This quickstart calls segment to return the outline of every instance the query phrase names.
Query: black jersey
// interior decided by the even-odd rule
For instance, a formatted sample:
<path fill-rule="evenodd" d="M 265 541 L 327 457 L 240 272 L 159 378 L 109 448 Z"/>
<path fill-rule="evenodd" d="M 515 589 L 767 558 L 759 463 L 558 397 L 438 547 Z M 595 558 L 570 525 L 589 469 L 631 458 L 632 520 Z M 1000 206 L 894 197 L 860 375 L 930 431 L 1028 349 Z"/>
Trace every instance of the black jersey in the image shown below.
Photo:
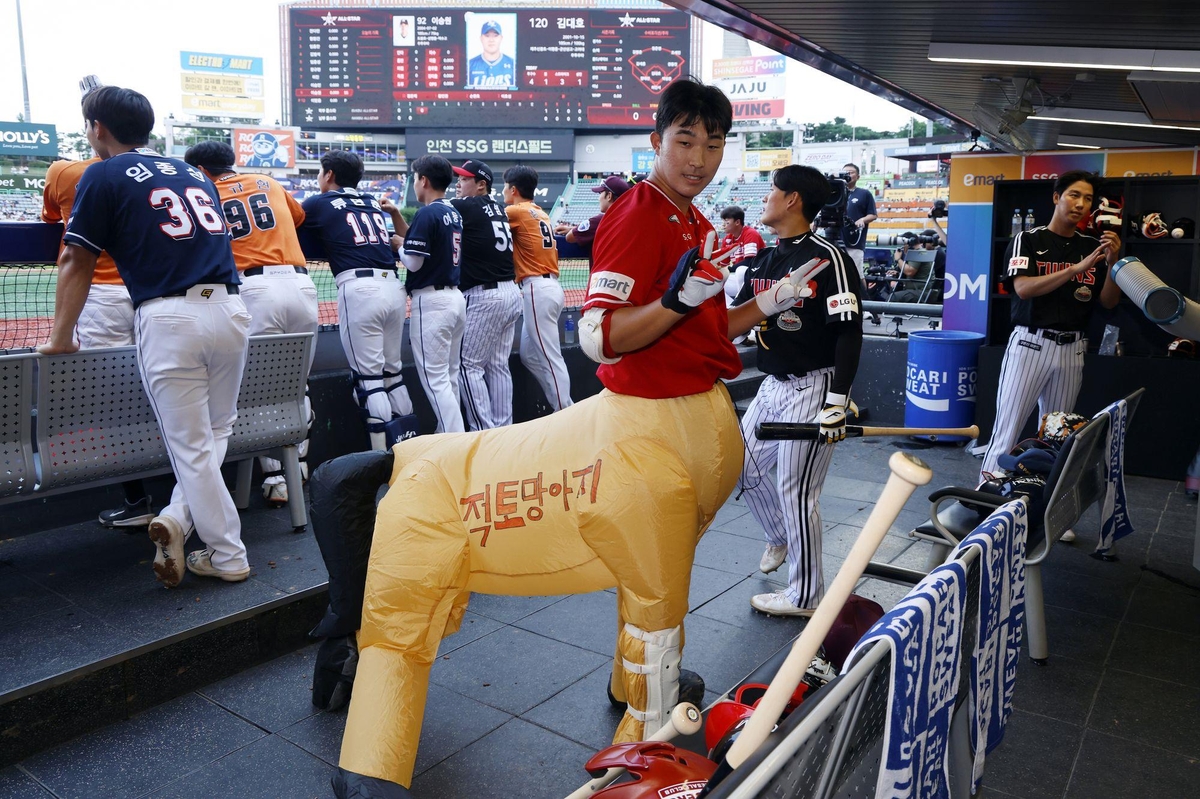
<path fill-rule="evenodd" d="M 774 376 L 796 375 L 834 366 L 837 340 L 847 327 L 862 329 L 860 277 L 853 263 L 842 251 L 824 239 L 809 232 L 797 237 L 780 239 L 776 246 L 763 250 L 746 264 L 749 268 L 741 291 L 735 301 L 735 305 L 743 304 L 813 258 L 827 259 L 832 262 L 809 283 L 815 295 L 800 301 L 791 309 L 768 318 L 757 327 L 757 362 L 759 370 Z"/>
<path fill-rule="evenodd" d="M 305 214 L 304 226 L 315 230 L 322 242 L 334 275 L 353 269 L 371 268 L 387 270 L 396 270 L 396 260 L 390 244 L 390 234 L 386 227 L 384 214 L 376 199 L 353 188 L 342 188 L 310 197 L 301 204 Z"/>
<path fill-rule="evenodd" d="M 1076 276 L 1048 294 L 1022 300 L 1013 293 L 1011 319 L 1014 324 L 1035 328 L 1047 328 L 1064 331 L 1081 331 L 1086 329 L 1093 307 L 1107 278 L 1107 262 L 1101 261 L 1098 265 Z M 1007 265 L 1005 280 L 1011 291 L 1013 279 L 1020 276 L 1038 277 L 1054 273 L 1075 266 L 1100 246 L 1099 239 L 1077 232 L 1072 237 L 1062 237 L 1043 226 L 1017 234 L 1009 244 L 1004 261 Z"/>
<path fill-rule="evenodd" d="M 511 231 L 506 213 L 496 201 L 487 196 L 473 196 L 450 200 L 462 217 L 463 235 L 463 248 L 461 258 L 459 287 L 464 290 L 486 283 L 496 283 L 514 280 L 513 248 Z"/>

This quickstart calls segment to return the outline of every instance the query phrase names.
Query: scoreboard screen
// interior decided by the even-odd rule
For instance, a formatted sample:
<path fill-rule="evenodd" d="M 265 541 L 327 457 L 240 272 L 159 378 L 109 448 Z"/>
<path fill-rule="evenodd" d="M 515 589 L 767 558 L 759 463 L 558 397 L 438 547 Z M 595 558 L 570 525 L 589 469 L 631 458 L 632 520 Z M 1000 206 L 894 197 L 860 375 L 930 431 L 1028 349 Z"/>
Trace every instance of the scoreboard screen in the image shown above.
<path fill-rule="evenodd" d="M 431 9 L 405 8 L 316 8 L 292 6 L 287 19 L 291 123 L 307 128 L 400 127 L 649 127 L 659 96 L 669 82 L 690 72 L 690 17 L 678 10 Z"/>

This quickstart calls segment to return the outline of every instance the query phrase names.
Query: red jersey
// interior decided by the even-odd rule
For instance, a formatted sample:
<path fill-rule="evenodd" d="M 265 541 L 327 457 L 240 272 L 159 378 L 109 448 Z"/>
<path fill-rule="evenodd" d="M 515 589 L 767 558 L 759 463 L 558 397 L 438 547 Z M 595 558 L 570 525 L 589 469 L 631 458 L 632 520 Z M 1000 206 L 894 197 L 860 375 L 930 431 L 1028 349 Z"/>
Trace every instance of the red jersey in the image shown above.
<path fill-rule="evenodd" d="M 670 285 L 671 278 L 681 256 L 689 249 L 702 245 L 706 234 L 714 228 L 692 204 L 685 214 L 651 181 L 643 181 L 621 196 L 606 213 L 594 241 L 592 269 L 584 311 L 594 308 L 613 309 L 640 306 L 660 301 Z M 723 294 L 705 301 L 656 341 L 641 350 L 627 353 L 615 364 L 602 364 L 596 373 L 603 384 L 613 392 L 653 399 L 687 396 L 711 390 L 718 378 L 732 379 L 742 372 L 742 365 L 738 353 L 728 338 L 728 318 Z"/>
<path fill-rule="evenodd" d="M 65 226 L 69 219 L 80 180 L 84 171 L 93 164 L 102 161 L 98 156 L 84 161 L 55 161 L 48 167 L 43 198 L 42 220 L 49 223 L 63 222 Z M 92 284 L 122 285 L 123 281 L 119 275 L 114 261 L 107 252 L 102 252 L 98 255 L 92 280 Z"/>
<path fill-rule="evenodd" d="M 720 249 L 724 250 L 735 245 L 739 248 L 734 252 L 729 263 L 735 265 L 740 262 L 754 257 L 767 246 L 759 233 L 751 228 L 744 225 L 739 236 L 735 237 L 727 235 L 722 238 Z"/>

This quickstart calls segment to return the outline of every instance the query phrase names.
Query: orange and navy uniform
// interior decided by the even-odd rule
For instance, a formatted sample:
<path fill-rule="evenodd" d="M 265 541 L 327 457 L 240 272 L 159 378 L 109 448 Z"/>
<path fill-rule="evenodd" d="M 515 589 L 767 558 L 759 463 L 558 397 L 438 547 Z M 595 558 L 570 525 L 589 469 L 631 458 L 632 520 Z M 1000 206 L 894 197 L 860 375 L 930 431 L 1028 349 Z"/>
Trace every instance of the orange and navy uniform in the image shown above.
<path fill-rule="evenodd" d="M 299 203 L 274 179 L 266 175 L 230 173 L 216 178 L 214 182 L 219 194 L 225 219 L 229 228 L 235 262 L 239 272 L 257 266 L 280 265 L 304 266 L 306 262 L 295 230 L 305 220 L 305 213 Z"/>
<path fill-rule="evenodd" d="M 548 274 L 559 276 L 558 256 L 551 223 L 545 211 L 532 201 L 523 201 L 505 207 L 513 235 L 515 278 L 519 284 L 525 278 Z"/>
<path fill-rule="evenodd" d="M 85 170 L 91 165 L 100 161 L 100 157 L 94 157 L 85 161 L 57 161 L 51 164 L 47 170 L 41 217 L 43 221 L 49 223 L 62 222 L 65 228 L 71 214 L 79 182 Z M 101 251 L 98 256 L 92 280 L 92 284 L 123 285 L 123 281 L 118 273 L 115 262 L 107 252 Z"/>

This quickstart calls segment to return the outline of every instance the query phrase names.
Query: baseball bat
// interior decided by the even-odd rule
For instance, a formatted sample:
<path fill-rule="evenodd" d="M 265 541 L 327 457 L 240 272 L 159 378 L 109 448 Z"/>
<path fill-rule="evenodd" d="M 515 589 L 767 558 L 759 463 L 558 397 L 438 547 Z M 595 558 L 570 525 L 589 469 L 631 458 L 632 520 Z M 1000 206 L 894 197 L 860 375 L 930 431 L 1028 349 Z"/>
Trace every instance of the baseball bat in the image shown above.
<path fill-rule="evenodd" d="M 935 441 L 941 436 L 963 436 L 969 438 L 978 438 L 979 428 L 975 425 L 959 428 L 920 428 L 846 425 L 846 438 L 880 436 L 928 436 Z M 757 425 L 756 434 L 760 440 L 813 440 L 819 438 L 820 424 L 811 423 L 765 422 Z"/>
<path fill-rule="evenodd" d="M 889 460 L 890 476 L 863 529 L 834 580 L 740 734 L 726 754 L 726 764 L 735 770 L 765 741 L 783 712 L 788 700 L 798 685 L 870 560 L 903 506 L 914 490 L 930 481 L 933 474 L 927 465 L 911 454 L 895 452 Z"/>
<path fill-rule="evenodd" d="M 694 734 L 700 730 L 703 723 L 701 713 L 695 705 L 686 702 L 675 705 L 666 724 L 647 739 L 649 741 L 668 741 L 677 736 Z M 609 785 L 626 772 L 625 768 L 613 768 L 607 770 L 604 774 L 591 780 L 567 796 L 566 799 L 586 799 Z"/>

